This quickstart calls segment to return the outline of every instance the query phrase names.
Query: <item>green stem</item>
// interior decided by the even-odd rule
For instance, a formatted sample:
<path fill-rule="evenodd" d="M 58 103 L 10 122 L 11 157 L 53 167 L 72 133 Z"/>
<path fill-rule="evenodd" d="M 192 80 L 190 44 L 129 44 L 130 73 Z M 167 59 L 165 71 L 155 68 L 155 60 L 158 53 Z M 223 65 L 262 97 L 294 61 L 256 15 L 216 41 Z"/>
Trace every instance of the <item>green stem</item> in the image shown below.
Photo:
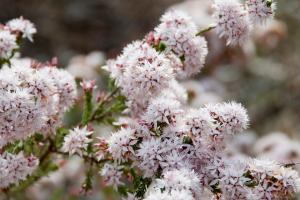
<path fill-rule="evenodd" d="M 199 31 L 196 35 L 197 36 L 201 36 L 205 33 L 217 27 L 215 26 L 217 25 L 210 25 L 210 26 L 206 28 Z"/>
<path fill-rule="evenodd" d="M 82 118 L 82 124 L 85 125 L 88 123 L 93 111 L 92 93 L 92 91 L 86 91 L 85 93 L 84 106 Z"/>
<path fill-rule="evenodd" d="M 88 121 L 93 121 L 97 119 L 99 117 L 97 116 L 99 111 L 105 103 L 106 103 L 120 90 L 117 88 L 116 87 L 113 91 L 108 94 L 97 104 L 95 109 L 91 115 Z"/>

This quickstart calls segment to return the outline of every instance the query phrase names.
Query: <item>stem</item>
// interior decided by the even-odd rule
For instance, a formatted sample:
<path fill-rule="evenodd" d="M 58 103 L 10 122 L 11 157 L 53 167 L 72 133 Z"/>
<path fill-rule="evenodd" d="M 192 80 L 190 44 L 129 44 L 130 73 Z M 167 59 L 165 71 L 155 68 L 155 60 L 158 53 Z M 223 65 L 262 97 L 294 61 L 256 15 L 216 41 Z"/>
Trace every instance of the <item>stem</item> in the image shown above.
<path fill-rule="evenodd" d="M 93 111 L 92 95 L 92 91 L 87 91 L 86 93 L 85 91 L 85 95 L 84 106 L 82 120 L 82 124 L 85 125 L 88 123 Z"/>
<path fill-rule="evenodd" d="M 115 89 L 105 96 L 96 106 L 96 108 L 91 115 L 88 121 L 95 121 L 93 120 L 97 119 L 97 115 L 100 108 L 115 95 L 119 90 L 119 88 L 115 88 Z"/>
<path fill-rule="evenodd" d="M 205 33 L 217 27 L 215 26 L 217 25 L 210 25 L 210 26 L 206 28 L 199 31 L 196 35 L 197 36 L 201 36 Z"/>

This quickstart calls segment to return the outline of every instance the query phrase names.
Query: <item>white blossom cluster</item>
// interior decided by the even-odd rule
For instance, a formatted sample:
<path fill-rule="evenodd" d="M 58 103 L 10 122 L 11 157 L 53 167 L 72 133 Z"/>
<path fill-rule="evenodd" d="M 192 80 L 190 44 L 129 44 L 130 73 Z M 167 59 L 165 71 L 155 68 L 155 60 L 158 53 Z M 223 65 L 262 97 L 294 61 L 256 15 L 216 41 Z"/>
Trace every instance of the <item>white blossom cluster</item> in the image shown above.
<path fill-rule="evenodd" d="M 179 11 L 171 11 L 164 14 L 161 18 L 161 24 L 155 28 L 154 37 L 154 42 L 158 45 L 166 45 L 166 53 L 168 57 L 172 58 L 175 68 L 178 77 L 183 78 L 199 73 L 200 69 L 204 66 L 205 60 L 207 53 L 207 47 L 206 40 L 202 37 L 196 37 L 197 29 L 195 24 L 190 17 L 183 13 Z M 178 62 L 181 60 L 183 62 Z"/>
<path fill-rule="evenodd" d="M 3 59 L 9 59 L 13 57 L 14 53 L 18 48 L 19 46 L 19 42 L 20 38 L 26 38 L 30 40 L 31 41 L 33 41 L 33 36 L 37 31 L 33 23 L 32 23 L 28 20 L 21 17 L 19 18 L 10 20 L 5 25 L 1 25 L 0 28 L 0 60 Z"/>
<path fill-rule="evenodd" d="M 16 155 L 8 153 L 3 153 L 5 154 L 0 155 L 0 188 L 6 188 L 11 185 L 14 184 L 18 184 L 21 180 L 26 180 L 27 176 L 32 174 L 32 173 L 37 167 L 39 163 L 38 159 L 37 158 L 33 156 L 25 157 L 21 151 L 20 153 Z"/>
<path fill-rule="evenodd" d="M 94 132 L 88 130 L 87 127 L 80 128 L 76 127 L 78 128 L 74 128 L 74 130 L 70 130 L 70 133 L 66 136 L 64 138 L 64 142 L 62 147 L 62 151 L 70 154 L 71 155 L 76 153 L 77 154 L 80 156 L 82 156 L 84 152 L 84 150 L 87 150 L 88 145 L 92 140 L 92 139 L 88 137 Z"/>
<path fill-rule="evenodd" d="M 242 44 L 246 41 L 254 25 L 258 24 L 263 23 L 268 19 L 273 17 L 276 4 L 271 0 L 246 0 L 245 5 L 241 4 L 238 0 L 215 0 L 213 6 L 215 10 L 214 16 L 217 24 L 216 26 L 219 36 L 225 38 L 228 45 L 231 44 L 231 45 Z"/>
<path fill-rule="evenodd" d="M 0 100 L 0 147 L 19 139 L 23 139 L 36 132 L 51 133 L 62 121 L 63 115 L 68 108 L 73 105 L 77 95 L 75 82 L 73 77 L 65 71 L 57 68 L 54 66 L 41 65 L 37 67 L 28 59 L 11 59 L 11 66 L 4 66 L 0 71 L 0 91 L 1 95 Z"/>
<path fill-rule="evenodd" d="M 142 41 L 136 41 L 126 46 L 123 50 L 122 54 L 114 60 L 109 60 L 106 69 L 110 72 L 112 77 L 116 80 L 117 86 L 119 86 L 124 94 L 128 99 L 128 105 L 131 115 L 136 117 L 141 115 L 146 109 L 151 98 L 160 94 L 163 89 L 167 94 L 169 89 L 174 96 L 174 98 L 179 96 L 178 101 L 186 101 L 187 96 L 183 87 L 179 84 L 175 78 L 186 78 L 199 72 L 204 64 L 207 53 L 206 41 L 203 37 L 197 36 L 196 25 L 192 22 L 188 16 L 183 13 L 176 11 L 172 11 L 165 14 L 161 20 L 161 24 Z M 176 30 L 179 32 L 175 34 Z"/>
<path fill-rule="evenodd" d="M 152 182 L 143 198 L 147 200 L 157 199 L 172 200 L 185 199 L 192 200 L 207 199 L 207 195 L 212 199 L 236 200 L 241 199 L 249 200 L 258 199 L 282 199 L 293 196 L 298 190 L 299 177 L 296 171 L 264 160 L 254 160 L 249 158 L 241 160 L 235 159 L 229 160 L 225 153 L 228 141 L 233 137 L 247 128 L 249 121 L 246 110 L 241 104 L 234 102 L 207 104 L 198 108 L 188 108 L 185 103 L 186 90 L 173 88 L 181 87 L 175 78 L 178 73 L 176 63 L 170 61 L 170 54 L 187 57 L 186 51 L 181 51 L 186 41 L 189 45 L 190 37 L 195 38 L 193 25 L 189 18 L 182 13 L 172 11 L 163 16 L 161 24 L 154 34 L 148 35 L 145 41 L 138 41 L 128 45 L 116 60 L 111 60 L 107 67 L 123 94 L 129 100 L 128 118 L 121 119 L 118 123 L 122 128 L 110 136 L 106 142 L 102 141 L 102 147 L 107 146 L 107 148 L 101 149 L 101 156 L 105 150 L 107 155 L 112 161 L 104 166 L 101 173 L 106 183 L 115 187 L 125 184 L 124 180 L 127 175 L 124 171 L 128 164 L 138 170 L 144 178 L 150 178 Z M 190 73 L 191 68 L 183 67 L 181 72 L 188 76 L 200 71 L 199 69 Z M 154 35 L 159 32 L 167 34 L 158 40 Z M 203 54 L 194 54 L 195 58 L 202 59 Z M 140 199 L 130 194 L 127 199 Z M 166 50 L 160 49 L 165 45 Z M 203 63 L 197 66 L 202 67 Z M 164 41 L 163 46 L 160 41 Z"/>

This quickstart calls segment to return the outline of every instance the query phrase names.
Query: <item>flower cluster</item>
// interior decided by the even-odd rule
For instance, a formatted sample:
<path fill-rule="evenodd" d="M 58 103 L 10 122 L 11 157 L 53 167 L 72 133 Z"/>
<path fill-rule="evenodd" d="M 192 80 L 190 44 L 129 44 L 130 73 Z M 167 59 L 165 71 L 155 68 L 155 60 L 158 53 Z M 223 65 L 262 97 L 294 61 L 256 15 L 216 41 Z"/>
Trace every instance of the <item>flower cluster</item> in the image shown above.
<path fill-rule="evenodd" d="M 290 199 L 299 186 L 299 178 L 298 173 L 290 168 L 286 168 L 272 161 L 264 160 L 250 159 L 248 160 L 237 160 L 233 162 L 226 161 L 222 169 L 220 167 L 220 178 L 218 179 L 218 183 L 220 188 L 223 192 L 223 196 L 227 199 Z"/>
<path fill-rule="evenodd" d="M 233 45 L 238 44 L 243 44 L 252 30 L 254 25 L 265 22 L 269 18 L 271 18 L 274 14 L 275 7 L 275 3 L 271 0 L 247 0 L 244 7 L 238 0 L 214 0 L 214 7 L 215 11 L 214 15 L 217 25 L 216 24 L 217 31 L 220 37 L 224 37 L 226 40 L 228 45 L 231 44 Z"/>
<path fill-rule="evenodd" d="M 92 179 L 95 168 L 102 167 L 100 174 L 104 183 L 127 194 L 127 200 L 189 200 L 212 199 L 235 200 L 272 199 L 277 200 L 291 198 L 298 190 L 300 179 L 296 171 L 271 161 L 242 157 L 229 157 L 226 151 L 230 148 L 228 142 L 248 127 L 249 119 L 246 109 L 237 102 L 209 103 L 190 109 L 187 104 L 188 92 L 180 83 L 178 79 L 188 78 L 199 73 L 203 66 L 208 53 L 206 41 L 197 30 L 195 23 L 185 13 L 173 10 L 163 15 L 158 26 L 142 40 L 135 41 L 127 45 L 116 59 L 109 60 L 106 67 L 119 90 L 114 90 L 109 94 L 94 98 L 93 90 L 97 88 L 95 81 L 84 80 L 81 84 L 84 95 L 84 106 L 81 124 L 71 130 L 61 128 L 57 130 L 57 135 L 52 134 L 61 124 L 64 114 L 75 102 L 77 95 L 75 78 L 64 70 L 57 68 L 57 59 L 42 64 L 29 59 L 16 58 L 14 54 L 19 46 L 19 41 L 23 38 L 31 39 L 36 30 L 33 24 L 23 18 L 15 19 L 0 28 L 0 175 L 0 188 L 5 188 L 24 180 L 38 167 L 39 159 L 34 156 L 25 157 L 21 150 L 27 150 L 21 142 L 11 148 L 7 144 L 27 138 L 37 132 L 43 134 L 42 140 L 37 137 L 29 141 L 33 146 L 42 148 L 41 152 L 36 152 L 31 148 L 25 155 L 33 153 L 39 157 L 42 167 L 38 171 L 36 180 L 47 173 L 47 163 L 52 153 L 78 155 L 86 160 L 86 177 L 82 188 L 87 193 L 92 187 Z M 236 0 L 214 0 L 215 15 L 218 22 L 216 28 L 221 37 L 225 37 L 228 44 L 243 43 L 250 32 L 252 23 L 262 22 L 273 15 L 274 3 L 269 0 L 246 0 L 245 7 Z M 98 137 L 98 143 L 93 143 L 93 122 L 112 122 L 109 117 L 124 110 L 125 104 L 127 108 L 120 119 L 113 124 L 120 127 L 107 138 Z M 95 55 L 83 60 L 93 68 L 99 65 Z M 98 106 L 93 105 L 95 98 Z"/>
<path fill-rule="evenodd" d="M 33 156 L 25 157 L 22 152 L 16 155 L 8 153 L 3 153 L 5 154 L 0 155 L 0 188 L 6 188 L 11 185 L 13 184 L 17 184 L 21 181 L 26 179 L 28 175 L 32 174 L 32 173 L 37 167 L 39 163 L 38 159 L 37 158 Z"/>
<path fill-rule="evenodd" d="M 79 128 L 78 127 L 73 130 L 70 130 L 70 133 L 65 137 L 64 138 L 64 142 L 62 147 L 62 151 L 71 154 L 69 155 L 77 153 L 78 155 L 82 156 L 84 150 L 87 150 L 88 144 L 93 140 L 88 137 L 94 132 L 87 130 L 87 127 Z"/>
<path fill-rule="evenodd" d="M 250 18 L 250 20 L 254 23 L 263 23 L 269 18 L 274 16 L 274 12 L 276 7 L 276 4 L 272 1 L 274 0 L 248 0 L 246 1 L 246 5 Z"/>
<path fill-rule="evenodd" d="M 282 199 L 286 196 L 291 197 L 298 191 L 297 185 L 299 181 L 299 177 L 296 171 L 262 160 L 234 158 L 230 161 L 226 154 L 227 144 L 230 139 L 247 128 L 249 123 L 247 112 L 241 104 L 234 102 L 207 104 L 198 108 L 191 109 L 187 107 L 185 99 L 187 92 L 183 89 L 172 89 L 180 86 L 176 78 L 188 77 L 197 73 L 203 65 L 207 49 L 203 38 L 196 36 L 196 27 L 189 17 L 183 13 L 175 11 L 171 11 L 162 16 L 160 25 L 142 41 L 138 41 L 128 45 L 116 60 L 111 60 L 106 68 L 119 86 L 123 95 L 127 98 L 129 107 L 127 111 L 130 118 L 120 120 L 121 129 L 110 136 L 107 141 L 102 143 L 107 145 L 105 152 L 107 157 L 112 159 L 111 163 L 105 165 L 101 172 L 105 179 L 106 183 L 115 187 L 122 185 L 128 174 L 127 168 L 128 164 L 140 173 L 143 178 L 150 178 L 152 183 L 148 187 L 147 191 L 142 195 L 136 191 L 129 195 L 127 199 L 138 199 L 143 198 L 147 200 L 162 199 L 172 200 L 179 199 L 186 199 L 193 200 L 202 199 L 204 191 L 209 198 L 222 199 Z M 248 15 L 241 5 L 233 0 L 218 1 L 219 16 L 223 21 L 219 23 L 219 31 L 233 43 L 242 41 L 245 33 L 249 31 L 249 27 L 244 22 L 248 19 Z M 193 45 L 197 46 L 198 50 L 195 50 Z M 236 30 L 235 24 L 239 26 Z"/>
<path fill-rule="evenodd" d="M 152 97 L 159 95 L 163 89 L 167 94 L 169 89 L 175 92 L 170 92 L 181 101 L 185 101 L 187 96 L 182 86 L 180 86 L 175 78 L 186 78 L 199 72 L 204 64 L 207 53 L 207 46 L 204 37 L 196 36 L 197 32 L 196 26 L 190 18 L 183 13 L 176 11 L 171 11 L 162 16 L 161 24 L 142 41 L 136 41 L 126 46 L 121 55 L 114 60 L 110 60 L 106 68 L 111 73 L 111 77 L 115 79 L 117 84 L 122 90 L 123 94 L 127 97 L 128 101 L 127 106 L 128 106 L 132 116 L 138 117 L 145 111 Z"/>
<path fill-rule="evenodd" d="M 0 71 L 0 91 L 1 95 L 0 108 L 0 147 L 19 139 L 23 139 L 36 132 L 51 133 L 61 122 L 63 115 L 68 108 L 73 105 L 76 98 L 76 85 L 73 77 L 65 71 L 50 65 L 45 64 L 41 64 L 37 67 L 34 63 L 26 59 L 16 59 L 11 60 L 10 66 L 4 66 Z"/>
<path fill-rule="evenodd" d="M 169 200 L 177 199 L 182 200 L 187 199 L 191 200 L 196 198 L 197 199 L 201 199 L 201 193 L 202 189 L 201 186 L 200 181 L 196 173 L 192 170 L 185 168 L 181 168 L 180 170 L 176 170 L 178 169 L 168 171 L 163 174 L 161 179 L 156 179 L 150 187 L 148 192 L 144 200 L 165 199 L 171 199 Z"/>
<path fill-rule="evenodd" d="M 19 45 L 20 38 L 27 38 L 31 41 L 33 41 L 33 34 L 37 33 L 36 32 L 36 29 L 34 25 L 29 20 L 25 19 L 22 17 L 19 18 L 10 20 L 5 25 L 1 25 L 0 28 L 0 60 L 5 60 L 9 59 L 13 57 L 16 50 L 18 49 Z"/>
<path fill-rule="evenodd" d="M 173 58 L 175 53 L 175 57 L 173 60 L 173 64 L 176 58 L 180 60 L 179 64 L 174 64 L 176 73 L 178 77 L 182 78 L 197 74 L 204 65 L 205 60 L 207 53 L 207 47 L 206 40 L 201 37 L 196 37 L 197 29 L 195 24 L 190 17 L 179 11 L 171 11 L 164 14 L 161 18 L 161 24 L 155 28 L 154 37 L 154 43 L 160 47 L 165 46 L 165 51 L 168 57 Z"/>

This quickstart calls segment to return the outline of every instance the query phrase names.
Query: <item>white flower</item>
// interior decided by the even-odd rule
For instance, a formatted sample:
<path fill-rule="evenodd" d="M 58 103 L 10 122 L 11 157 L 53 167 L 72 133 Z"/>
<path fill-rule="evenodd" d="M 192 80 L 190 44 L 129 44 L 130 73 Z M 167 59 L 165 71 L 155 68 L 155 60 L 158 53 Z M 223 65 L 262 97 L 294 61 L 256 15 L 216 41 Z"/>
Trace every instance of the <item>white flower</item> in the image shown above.
<path fill-rule="evenodd" d="M 171 51 L 172 50 L 178 55 L 183 55 L 183 44 L 187 41 L 194 37 L 197 33 L 197 29 L 195 24 L 188 15 L 180 11 L 173 10 L 166 13 L 160 18 L 161 24 L 157 27 L 155 29 L 154 37 L 158 38 L 160 41 L 166 45 L 167 51 Z"/>
<path fill-rule="evenodd" d="M 23 139 L 30 135 L 39 130 L 45 121 L 43 114 L 43 108 L 39 103 L 35 103 L 33 98 L 27 90 L 21 90 L 16 87 L 16 91 L 4 91 L 0 90 L 0 148 L 8 143 L 19 139 Z"/>
<path fill-rule="evenodd" d="M 105 184 L 109 185 L 110 186 L 114 186 L 112 187 L 116 188 L 120 185 L 124 185 L 123 184 L 120 179 L 121 179 L 122 175 L 122 167 L 114 163 L 112 164 L 106 163 L 103 167 L 100 173 L 101 175 L 104 179 Z"/>
<path fill-rule="evenodd" d="M 145 172 L 144 175 L 146 177 L 150 177 L 155 173 L 159 166 L 160 161 L 164 158 L 161 157 L 161 153 L 163 152 L 160 139 L 152 138 L 148 140 L 144 140 L 139 146 L 140 148 L 141 149 L 137 150 L 136 155 L 140 161 L 141 162 L 137 165 Z"/>
<path fill-rule="evenodd" d="M 179 78 L 185 78 L 198 73 L 205 63 L 205 59 L 207 54 L 207 47 L 206 40 L 201 37 L 196 37 L 197 31 L 195 23 L 191 19 L 191 18 L 184 13 L 180 11 L 176 11 L 172 10 L 164 14 L 161 18 L 161 24 L 155 28 L 154 38 L 162 44 L 166 46 L 166 48 L 164 51 L 170 59 L 176 73 Z M 173 57 L 174 53 L 181 61 L 183 65 L 179 65 L 177 60 Z"/>
<path fill-rule="evenodd" d="M 0 59 L 7 59 L 11 57 L 13 53 L 14 50 L 18 48 L 18 46 L 16 42 L 16 36 L 12 34 L 11 33 L 10 31 L 6 30 L 0 30 Z"/>
<path fill-rule="evenodd" d="M 174 190 L 183 192 L 188 191 L 196 197 L 198 197 L 196 199 L 200 198 L 201 196 L 201 192 L 200 181 L 197 174 L 192 170 L 186 168 L 183 168 L 179 169 L 167 171 L 163 174 L 161 179 L 156 179 L 156 180 L 150 189 L 151 191 L 155 190 L 159 191 L 163 190 L 164 192 L 168 192 L 172 193 Z"/>
<path fill-rule="evenodd" d="M 196 74 L 200 72 L 200 71 L 204 66 L 207 54 L 208 54 L 207 45 L 207 43 L 204 37 L 202 37 L 198 36 L 191 39 L 191 40 L 187 42 L 183 45 L 184 53 L 184 57 L 181 58 L 184 60 L 184 65 L 182 70 L 178 72 L 178 77 L 181 78 L 189 77 Z"/>
<path fill-rule="evenodd" d="M 241 104 L 233 102 L 229 102 L 231 103 L 223 103 L 212 105 L 209 104 L 204 107 L 209 111 L 211 115 L 217 122 L 217 131 L 223 134 L 235 134 L 240 132 L 248 127 L 249 120 L 246 109 L 241 105 Z"/>
<path fill-rule="evenodd" d="M 286 168 L 282 166 L 276 173 L 274 176 L 278 181 L 282 182 L 282 186 L 281 190 L 280 190 L 283 195 L 286 194 L 293 195 L 294 193 L 299 191 L 300 185 L 299 187 L 300 180 L 298 172 L 290 168 Z"/>
<path fill-rule="evenodd" d="M 185 190 L 181 191 L 173 190 L 170 192 L 166 192 L 156 191 L 150 192 L 148 196 L 144 199 L 147 200 L 196 200 L 191 193 L 191 192 Z"/>
<path fill-rule="evenodd" d="M 289 199 L 294 196 L 294 194 L 298 191 L 299 187 L 299 177 L 298 172 L 290 168 L 286 168 L 275 162 L 274 161 L 253 159 L 248 161 L 247 165 L 248 165 L 247 169 L 250 173 L 254 181 L 256 181 L 257 186 L 252 189 L 253 190 L 247 193 L 251 196 L 260 195 L 261 199 Z"/>
<path fill-rule="evenodd" d="M 85 149 L 86 150 L 87 150 L 88 144 L 93 140 L 88 137 L 94 132 L 92 132 L 87 130 L 87 127 L 79 128 L 78 127 L 70 131 L 70 132 L 66 137 L 65 135 L 64 142 L 62 147 L 62 151 L 70 154 L 71 155 L 76 153 L 77 154 L 81 157 Z"/>
<path fill-rule="evenodd" d="M 168 88 L 161 92 L 165 94 L 166 94 L 166 93 L 170 95 L 170 97 L 173 93 L 174 94 L 174 98 L 178 100 L 183 104 L 186 104 L 188 99 L 188 95 L 186 90 L 177 80 L 173 79 L 170 83 Z"/>
<path fill-rule="evenodd" d="M 55 69 L 51 68 L 51 73 L 49 73 L 48 67 L 36 68 L 32 67 L 29 59 L 20 59 L 14 58 L 11 63 L 11 67 L 5 66 L 0 70 L 0 91 L 1 95 L 0 100 L 0 114 L 1 134 L 0 146 L 18 139 L 23 139 L 36 132 L 49 133 L 53 132 L 58 125 L 61 124 L 64 112 L 71 104 L 74 100 L 76 93 L 76 87 L 74 79 L 67 74 L 65 75 L 63 71 L 59 71 L 60 73 L 55 74 L 58 80 L 54 79 L 51 75 Z M 58 75 L 64 76 L 64 79 Z"/>
<path fill-rule="evenodd" d="M 121 89 L 123 94 L 127 97 L 128 101 L 127 104 L 133 116 L 138 116 L 147 106 L 149 99 L 160 93 L 162 89 L 167 88 L 170 82 L 174 77 L 172 68 L 169 61 L 163 54 L 159 54 L 155 49 L 148 44 L 141 41 L 135 41 L 124 48 L 122 53 L 116 60 L 108 62 L 107 70 L 111 72 L 111 76 L 116 79 L 116 83 Z"/>
<path fill-rule="evenodd" d="M 149 124 L 152 124 L 156 130 L 158 125 L 164 123 L 168 124 L 172 124 L 176 123 L 176 116 L 182 113 L 181 106 L 180 102 L 177 100 L 171 97 L 167 94 L 161 94 L 163 95 L 159 96 L 151 101 L 145 113 L 142 117 L 143 120 Z"/>
<path fill-rule="evenodd" d="M 32 43 L 33 39 L 33 33 L 34 35 L 37 31 L 33 23 L 28 20 L 23 18 L 24 17 L 20 17 L 20 18 L 13 19 L 8 22 L 7 23 L 6 25 L 9 29 L 10 30 L 14 32 L 21 32 L 23 38 L 28 38 Z"/>
<path fill-rule="evenodd" d="M 275 15 L 274 14 L 276 7 L 276 3 L 272 0 L 246 0 L 245 4 L 246 4 L 247 11 L 248 11 L 251 22 L 256 23 L 265 23 L 267 19 L 271 18 Z"/>
<path fill-rule="evenodd" d="M 211 116 L 208 110 L 201 108 L 199 109 L 192 109 L 188 111 L 187 112 L 185 117 L 184 118 L 185 123 L 187 128 L 189 129 L 190 133 L 194 140 L 198 141 L 200 137 L 204 135 L 210 134 L 212 133 L 214 128 L 215 128 L 214 124 L 214 120 Z"/>
<path fill-rule="evenodd" d="M 225 168 L 226 169 L 221 170 L 222 177 L 220 181 L 220 185 L 225 199 L 246 199 L 246 195 L 248 194 L 247 187 L 245 186 L 245 182 L 251 180 L 243 176 L 247 171 L 247 163 L 243 160 L 237 160 L 235 161 L 231 161 L 230 163 L 228 162 Z"/>
<path fill-rule="evenodd" d="M 56 86 L 59 97 L 59 108 L 58 110 L 63 113 L 71 107 L 74 103 L 77 98 L 77 91 L 75 79 L 73 76 L 66 71 L 55 67 L 42 67 L 44 68 L 40 69 L 43 73 L 48 74 L 49 78 L 53 81 L 55 86 Z"/>
<path fill-rule="evenodd" d="M 165 155 L 162 157 L 164 158 L 162 162 L 160 162 L 160 164 L 164 171 L 167 171 L 171 169 L 179 169 L 185 167 L 190 167 L 188 162 L 186 162 L 184 154 L 180 154 L 175 148 L 174 150 L 170 150 L 170 152 L 169 152 Z"/>
<path fill-rule="evenodd" d="M 215 10 L 214 16 L 216 20 L 217 26 L 217 31 L 220 37 L 224 37 L 227 41 L 227 45 L 232 44 L 230 45 L 242 44 L 245 42 L 248 37 L 250 30 L 250 22 L 247 13 L 244 9 L 242 5 L 237 1 L 239 0 L 215 0 L 214 6 Z"/>
<path fill-rule="evenodd" d="M 134 135 L 135 131 L 134 129 L 128 128 L 121 128 L 120 130 L 112 134 L 108 140 L 107 139 L 108 147 L 108 152 L 111 153 L 113 158 L 119 162 L 125 161 L 128 159 L 128 155 L 126 154 L 132 153 L 130 154 L 134 153 L 133 150 L 132 145 L 134 145 L 137 141 L 137 140 Z"/>
<path fill-rule="evenodd" d="M 8 153 L 3 153 L 5 154 L 0 155 L 0 188 L 6 188 L 12 184 L 17 184 L 21 181 L 26 180 L 27 176 L 32 174 L 33 172 L 37 167 L 39 162 L 36 157 L 32 156 L 28 157 L 24 157 L 23 153 L 22 152 L 16 155 Z"/>
<path fill-rule="evenodd" d="M 168 61 L 162 54 L 158 54 L 149 44 L 140 42 L 135 42 L 131 48 L 136 49 L 133 51 L 127 47 L 126 52 L 124 49 L 124 53 L 128 58 L 128 64 L 124 70 L 123 83 L 127 84 L 124 88 L 127 94 L 145 94 L 143 95 L 156 94 L 164 87 L 168 86 L 169 82 L 173 77 L 172 71 Z"/>

